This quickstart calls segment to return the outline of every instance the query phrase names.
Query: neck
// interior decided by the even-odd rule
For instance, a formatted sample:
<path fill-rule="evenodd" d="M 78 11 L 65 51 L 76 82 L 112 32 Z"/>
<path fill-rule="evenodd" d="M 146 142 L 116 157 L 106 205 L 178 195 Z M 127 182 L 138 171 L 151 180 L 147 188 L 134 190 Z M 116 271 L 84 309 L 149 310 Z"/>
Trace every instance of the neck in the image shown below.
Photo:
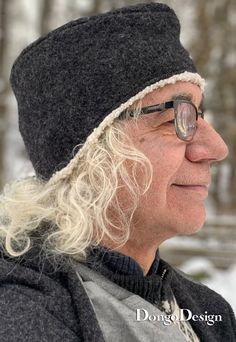
<path fill-rule="evenodd" d="M 154 246 L 147 248 L 143 245 L 138 246 L 133 243 L 130 242 L 132 241 L 128 241 L 125 245 L 117 247 L 106 241 L 106 242 L 103 243 L 104 246 L 115 250 L 134 259 L 140 266 L 142 268 L 144 276 L 147 274 L 155 258 L 158 246 Z"/>

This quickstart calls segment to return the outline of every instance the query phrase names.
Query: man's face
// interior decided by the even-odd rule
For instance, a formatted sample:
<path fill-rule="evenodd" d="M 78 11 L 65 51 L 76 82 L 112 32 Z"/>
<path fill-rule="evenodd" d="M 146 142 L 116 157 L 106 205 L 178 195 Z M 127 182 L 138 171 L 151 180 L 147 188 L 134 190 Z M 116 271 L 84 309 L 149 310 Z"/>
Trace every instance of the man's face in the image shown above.
<path fill-rule="evenodd" d="M 174 124 L 170 122 L 174 117 L 174 109 L 168 109 L 163 114 L 157 113 L 144 115 L 139 118 L 137 123 L 133 120 L 128 120 L 126 124 L 126 130 L 137 148 L 143 152 L 150 160 L 153 168 L 153 181 L 147 193 L 141 197 L 139 206 L 135 213 L 133 223 L 134 231 L 141 237 L 143 233 L 146 239 L 154 240 L 158 239 L 163 241 L 171 236 L 194 233 L 201 228 L 205 220 L 205 212 L 204 201 L 208 194 L 208 187 L 211 181 L 210 166 L 212 162 L 221 160 L 226 157 L 228 150 L 223 140 L 208 123 L 199 117 L 197 131 L 192 141 L 184 142 L 176 136 Z M 198 109 L 202 100 L 202 93 L 198 86 L 188 82 L 177 82 L 176 84 L 166 86 L 147 95 L 142 102 L 143 107 L 170 101 L 173 97 L 190 98 Z"/>

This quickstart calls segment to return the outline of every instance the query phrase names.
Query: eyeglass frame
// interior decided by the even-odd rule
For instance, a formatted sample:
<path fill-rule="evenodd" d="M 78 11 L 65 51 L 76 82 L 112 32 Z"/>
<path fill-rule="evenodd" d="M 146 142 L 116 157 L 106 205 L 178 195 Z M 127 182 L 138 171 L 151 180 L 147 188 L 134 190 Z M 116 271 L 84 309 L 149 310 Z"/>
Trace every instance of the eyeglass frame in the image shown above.
<path fill-rule="evenodd" d="M 204 112 L 201 108 L 199 111 L 195 105 L 195 104 L 190 101 L 182 99 L 176 99 L 174 100 L 168 101 L 160 104 L 150 105 L 152 106 L 142 107 L 140 110 L 142 115 L 152 114 L 153 113 L 158 112 L 162 113 L 169 109 L 174 109 L 175 117 L 174 121 L 176 134 L 178 138 L 184 141 L 190 141 L 194 138 L 189 139 L 185 139 L 178 134 L 176 119 L 177 115 L 177 108 L 180 103 L 186 103 L 192 105 L 192 106 L 195 110 L 196 114 L 196 123 L 198 120 L 199 115 L 203 120 L 204 118 Z M 119 118 L 123 119 L 126 114 L 126 111 L 125 111 L 120 114 Z M 131 111 L 129 114 L 130 117 L 134 117 L 134 112 Z M 195 132 L 193 135 L 194 136 Z"/>

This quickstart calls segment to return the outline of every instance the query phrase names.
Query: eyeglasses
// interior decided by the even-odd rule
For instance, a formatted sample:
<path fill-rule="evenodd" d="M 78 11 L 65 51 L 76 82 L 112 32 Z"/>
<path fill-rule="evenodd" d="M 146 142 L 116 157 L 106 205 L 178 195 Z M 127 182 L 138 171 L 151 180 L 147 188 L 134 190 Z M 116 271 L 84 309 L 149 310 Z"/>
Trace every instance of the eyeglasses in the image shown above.
<path fill-rule="evenodd" d="M 197 129 L 197 122 L 199 114 L 201 118 L 204 118 L 204 114 L 202 110 L 198 110 L 195 105 L 191 102 L 186 100 L 182 100 L 178 99 L 178 100 L 169 101 L 164 103 L 141 108 L 141 115 L 152 114 L 150 113 L 160 112 L 160 114 L 169 109 L 174 109 L 175 118 L 174 118 L 173 122 L 175 125 L 176 134 L 178 138 L 184 141 L 191 141 L 193 138 Z M 129 116 L 134 117 L 134 112 L 129 112 Z M 121 113 L 122 118 L 124 114 L 125 113 Z"/>

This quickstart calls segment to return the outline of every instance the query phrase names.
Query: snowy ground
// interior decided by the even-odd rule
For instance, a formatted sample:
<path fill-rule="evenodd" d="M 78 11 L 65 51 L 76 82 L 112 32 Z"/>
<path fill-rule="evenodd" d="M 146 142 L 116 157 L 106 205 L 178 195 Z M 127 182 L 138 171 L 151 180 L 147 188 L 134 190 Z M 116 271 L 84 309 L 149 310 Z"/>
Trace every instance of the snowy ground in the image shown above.
<path fill-rule="evenodd" d="M 235 292 L 236 284 L 236 264 L 226 271 L 215 271 L 211 279 L 205 281 L 205 284 L 214 290 L 222 295 L 231 305 L 235 313 L 236 311 L 236 290 Z"/>
<path fill-rule="evenodd" d="M 173 238 L 165 242 L 166 254 L 170 263 L 174 262 L 181 270 L 197 279 L 224 297 L 231 305 L 236 314 L 236 251 L 235 247 L 236 239 L 236 215 L 217 215 L 208 204 L 210 203 L 208 200 L 207 211 L 207 223 L 199 233 L 194 236 L 185 236 Z"/>
<path fill-rule="evenodd" d="M 202 284 L 203 283 L 215 291 L 223 296 L 231 305 L 235 313 L 236 311 L 236 290 L 235 292 L 236 284 L 236 263 L 229 268 L 229 269 L 225 271 L 217 270 L 211 262 L 205 258 L 201 257 L 193 258 L 186 262 L 180 267 L 182 271 L 192 275 L 196 274 L 200 272 L 203 273 L 203 272 L 208 276 L 202 280 Z"/>

